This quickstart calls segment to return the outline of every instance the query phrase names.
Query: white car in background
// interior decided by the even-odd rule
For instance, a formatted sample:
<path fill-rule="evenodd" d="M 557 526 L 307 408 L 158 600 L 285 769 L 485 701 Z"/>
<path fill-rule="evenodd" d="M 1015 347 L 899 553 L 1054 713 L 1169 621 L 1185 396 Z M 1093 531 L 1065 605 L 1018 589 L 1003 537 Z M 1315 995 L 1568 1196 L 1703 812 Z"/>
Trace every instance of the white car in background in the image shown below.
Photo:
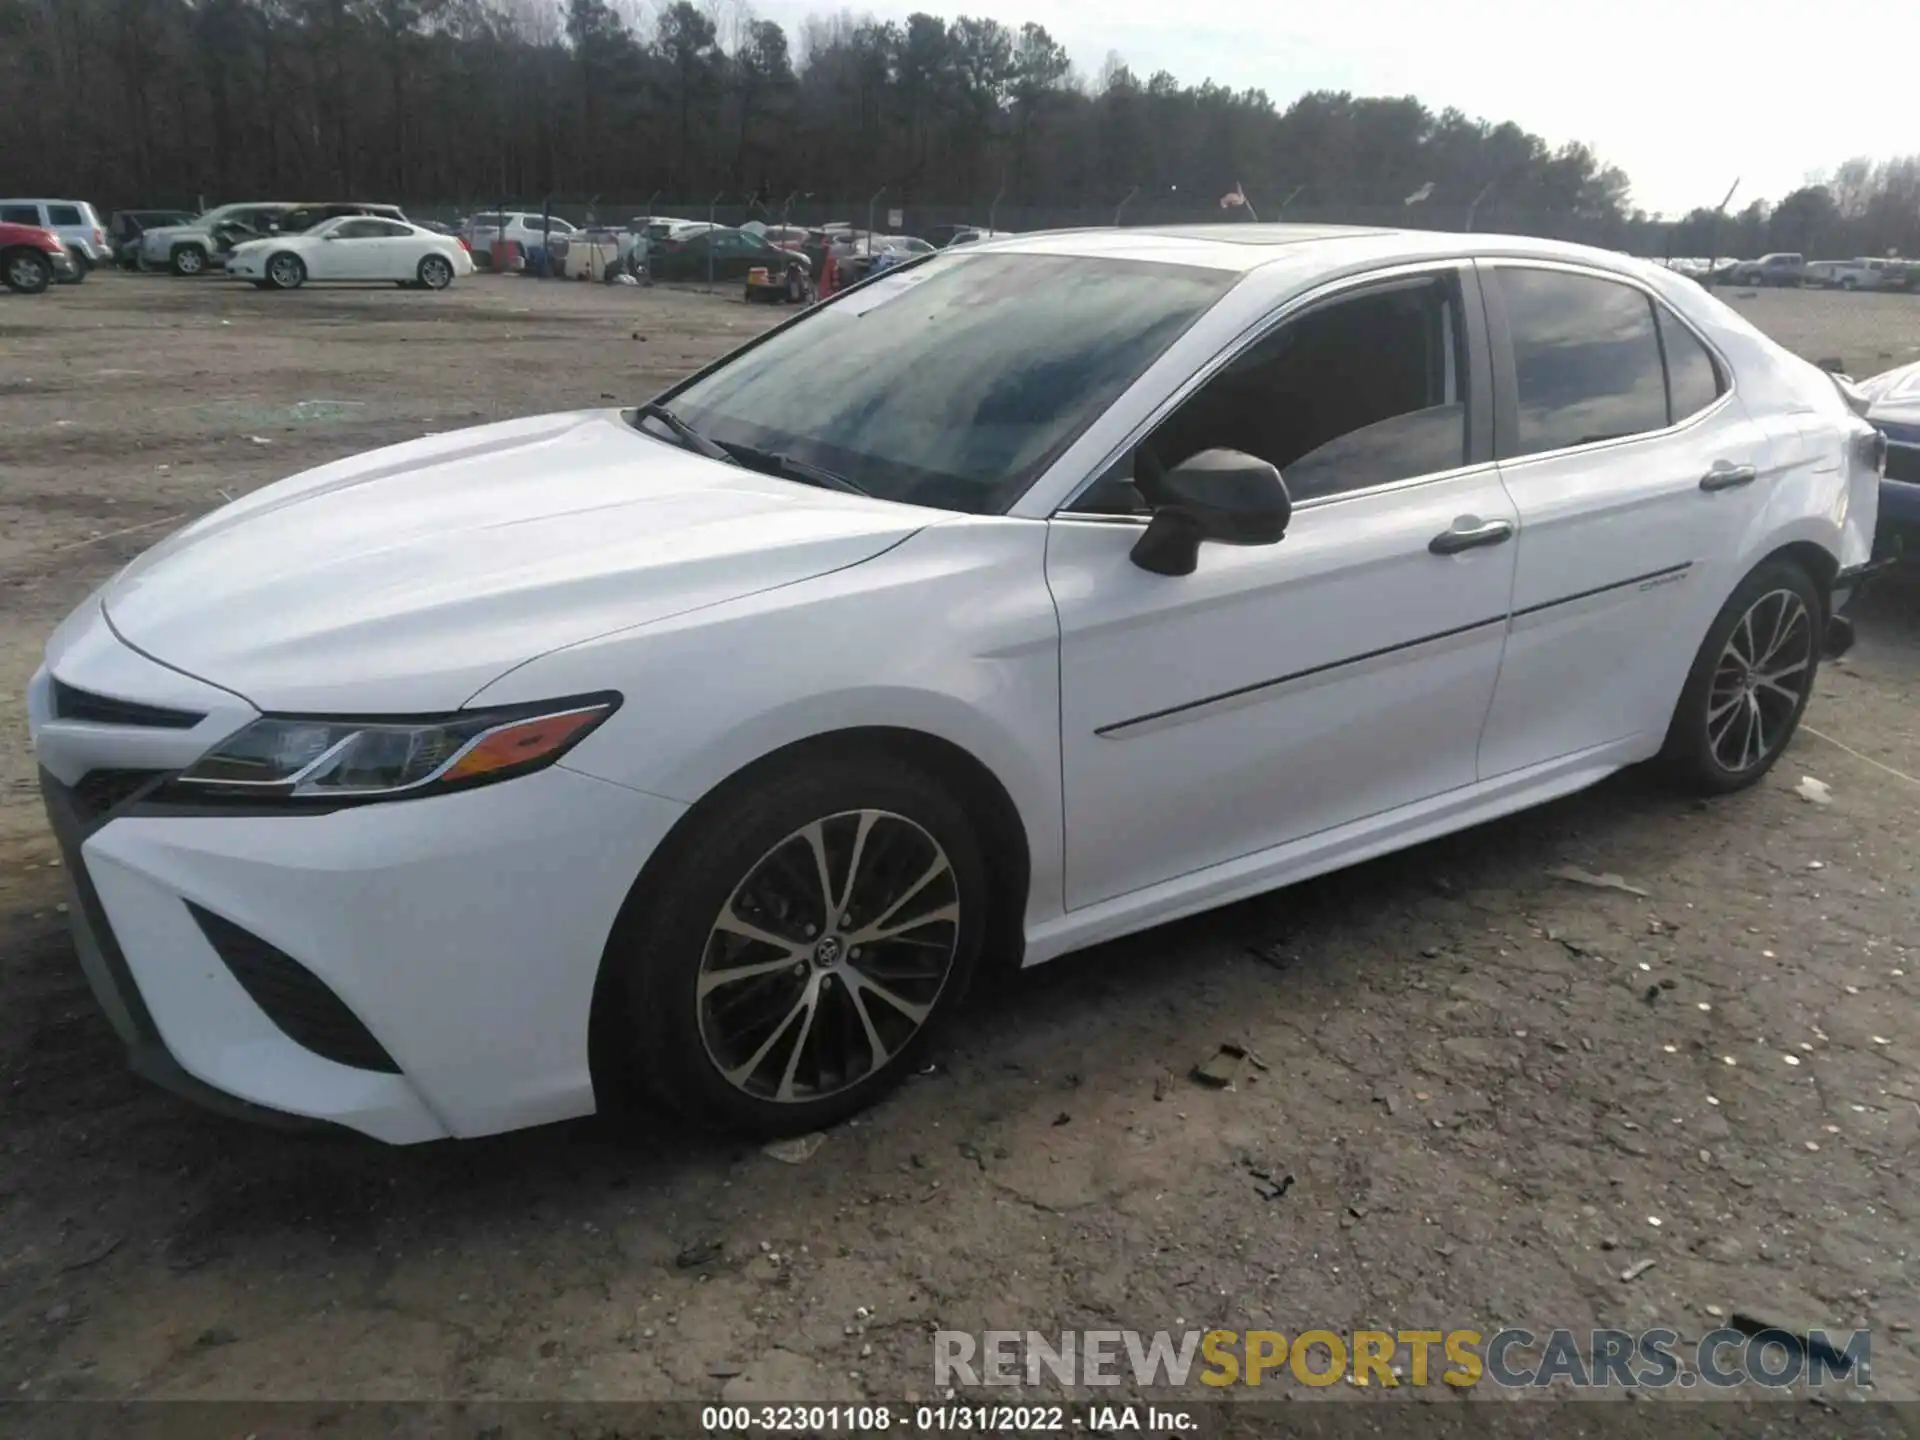
<path fill-rule="evenodd" d="M 475 215 L 469 223 L 466 238 L 474 256 L 490 259 L 495 240 L 503 238 L 516 243 L 523 254 L 537 248 L 547 248 L 550 237 L 571 238 L 577 227 L 560 217 L 523 212 L 488 212 Z"/>
<path fill-rule="evenodd" d="M 83 969 L 142 1070 L 195 1094 L 333 1122 L 394 1142 L 478 1135 L 638 1104 L 753 1133 L 811 1131 L 859 1110 L 912 1068 L 983 963 L 1031 964 L 1546 802 L 1646 760 L 1692 790 L 1722 794 L 1759 781 L 1794 736 L 1829 635 L 1868 565 L 1884 445 L 1834 382 L 1682 276 L 1626 257 L 1542 239 L 1247 224 L 1064 232 L 974 243 L 842 293 L 642 405 L 509 420 L 345 458 L 246 495 L 170 536 L 108 581 L 56 630 L 28 690 L 28 715 Z"/>
<path fill-rule="evenodd" d="M 406 222 L 368 216 L 346 216 L 327 221 L 300 233 L 262 238 L 235 246 L 228 260 L 228 272 L 263 289 L 293 290 L 310 281 L 386 281 L 433 290 L 444 290 L 455 278 L 473 274 L 472 260 L 459 240 Z"/>

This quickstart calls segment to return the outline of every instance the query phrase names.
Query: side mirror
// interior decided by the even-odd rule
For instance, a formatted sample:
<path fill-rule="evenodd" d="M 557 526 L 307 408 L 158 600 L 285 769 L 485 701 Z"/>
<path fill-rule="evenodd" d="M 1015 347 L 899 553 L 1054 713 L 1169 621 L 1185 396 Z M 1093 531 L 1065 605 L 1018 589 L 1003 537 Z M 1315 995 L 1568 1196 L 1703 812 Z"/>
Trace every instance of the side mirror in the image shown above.
<path fill-rule="evenodd" d="M 1241 451 L 1213 449 L 1198 453 L 1165 473 L 1149 462 L 1135 482 L 1154 509 L 1151 521 L 1131 551 L 1133 563 L 1151 572 L 1171 576 L 1191 574 L 1196 567 L 1198 548 L 1202 540 L 1237 545 L 1271 545 L 1283 539 L 1291 517 L 1291 499 L 1280 471 L 1268 462 Z"/>

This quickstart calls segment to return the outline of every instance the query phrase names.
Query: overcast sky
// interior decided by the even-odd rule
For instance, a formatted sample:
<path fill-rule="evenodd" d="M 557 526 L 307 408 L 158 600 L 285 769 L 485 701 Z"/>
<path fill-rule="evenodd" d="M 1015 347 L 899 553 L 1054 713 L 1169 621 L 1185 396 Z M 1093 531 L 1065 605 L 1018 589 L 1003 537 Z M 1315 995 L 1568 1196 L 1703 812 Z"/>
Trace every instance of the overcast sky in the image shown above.
<path fill-rule="evenodd" d="M 1435 110 L 1454 104 L 1474 117 L 1515 121 L 1553 144 L 1582 139 L 1632 177 L 1636 205 L 1676 215 L 1698 204 L 1714 205 L 1739 176 L 1734 209 L 1757 197 L 1773 200 L 1854 154 L 1887 155 L 1920 150 L 1920 113 L 1897 73 L 1890 29 L 1873 38 L 1858 17 L 1871 14 L 1888 23 L 1901 6 L 1852 11 L 1774 0 L 1374 0 L 1216 0 L 1210 5 L 1164 0 L 975 0 L 916 4 L 887 1 L 850 9 L 896 20 L 919 9 L 949 18 L 965 13 L 1044 24 L 1087 76 L 1097 76 L 1109 50 L 1117 51 L 1141 78 L 1160 68 L 1194 85 L 1208 78 L 1235 89 L 1261 87 L 1282 107 L 1309 89 L 1341 89 L 1368 95 L 1413 94 Z M 804 17 L 841 8 L 806 0 L 752 0 L 755 12 L 786 24 L 796 44 Z"/>

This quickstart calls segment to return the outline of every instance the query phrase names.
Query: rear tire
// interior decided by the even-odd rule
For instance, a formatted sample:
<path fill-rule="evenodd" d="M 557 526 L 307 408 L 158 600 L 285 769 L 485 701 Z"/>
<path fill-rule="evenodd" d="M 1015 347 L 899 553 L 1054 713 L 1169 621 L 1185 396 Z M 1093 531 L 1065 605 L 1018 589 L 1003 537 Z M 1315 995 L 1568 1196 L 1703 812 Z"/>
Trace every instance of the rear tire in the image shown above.
<path fill-rule="evenodd" d="M 71 265 L 71 273 L 62 283 L 76 285 L 82 283 L 91 271 L 92 263 L 84 254 L 72 247 L 66 247 Z"/>
<path fill-rule="evenodd" d="M 944 786 L 899 759 L 815 754 L 804 763 L 724 789 L 703 805 L 629 897 L 607 947 L 596 1005 L 594 1070 L 602 1109 L 635 1114 L 640 1105 L 700 1124 L 758 1136 L 801 1133 L 828 1126 L 865 1108 L 908 1074 L 941 1024 L 959 1007 L 976 967 L 992 899 L 977 834 L 964 807 Z M 822 895 L 821 853 L 834 895 Z"/>
<path fill-rule="evenodd" d="M 1804 569 L 1789 560 L 1764 561 L 1742 581 L 1719 612 L 1698 652 L 1672 717 L 1658 764 L 1677 785 L 1699 794 L 1724 794 L 1750 786 L 1768 772 L 1788 745 L 1804 712 L 1816 677 L 1825 625 L 1825 602 L 1818 587 Z"/>
<path fill-rule="evenodd" d="M 454 277 L 452 264 L 441 255 L 428 255 L 421 260 L 417 268 L 417 278 L 420 285 L 429 290 L 444 290 L 451 284 Z"/>
<path fill-rule="evenodd" d="M 38 294 L 44 292 L 52 282 L 53 273 L 51 265 L 41 253 L 25 248 L 8 251 L 0 262 L 0 269 L 4 274 L 4 281 L 9 289 L 21 294 Z"/>

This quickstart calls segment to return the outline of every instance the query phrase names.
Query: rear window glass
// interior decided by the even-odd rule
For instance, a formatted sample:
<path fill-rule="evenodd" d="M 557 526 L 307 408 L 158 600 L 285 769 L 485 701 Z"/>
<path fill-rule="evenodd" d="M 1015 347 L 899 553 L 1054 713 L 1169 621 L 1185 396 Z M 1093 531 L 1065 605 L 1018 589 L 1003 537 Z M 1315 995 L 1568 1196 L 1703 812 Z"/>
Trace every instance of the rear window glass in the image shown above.
<path fill-rule="evenodd" d="M 1603 279 L 1555 271 L 1502 267 L 1497 273 L 1510 329 L 1518 392 L 1517 445 L 1512 454 L 1525 455 L 1605 441 L 1664 428 L 1668 423 L 1666 382 L 1650 299 L 1635 288 Z"/>
<path fill-rule="evenodd" d="M 87 223 L 83 218 L 81 212 L 77 207 L 68 205 L 48 206 L 49 223 L 54 226 L 77 226 Z"/>
<path fill-rule="evenodd" d="M 1723 389 L 1717 365 L 1701 341 L 1664 306 L 1655 305 L 1666 360 L 1670 398 L 1670 419 L 1676 423 L 1708 407 L 1717 400 Z"/>

